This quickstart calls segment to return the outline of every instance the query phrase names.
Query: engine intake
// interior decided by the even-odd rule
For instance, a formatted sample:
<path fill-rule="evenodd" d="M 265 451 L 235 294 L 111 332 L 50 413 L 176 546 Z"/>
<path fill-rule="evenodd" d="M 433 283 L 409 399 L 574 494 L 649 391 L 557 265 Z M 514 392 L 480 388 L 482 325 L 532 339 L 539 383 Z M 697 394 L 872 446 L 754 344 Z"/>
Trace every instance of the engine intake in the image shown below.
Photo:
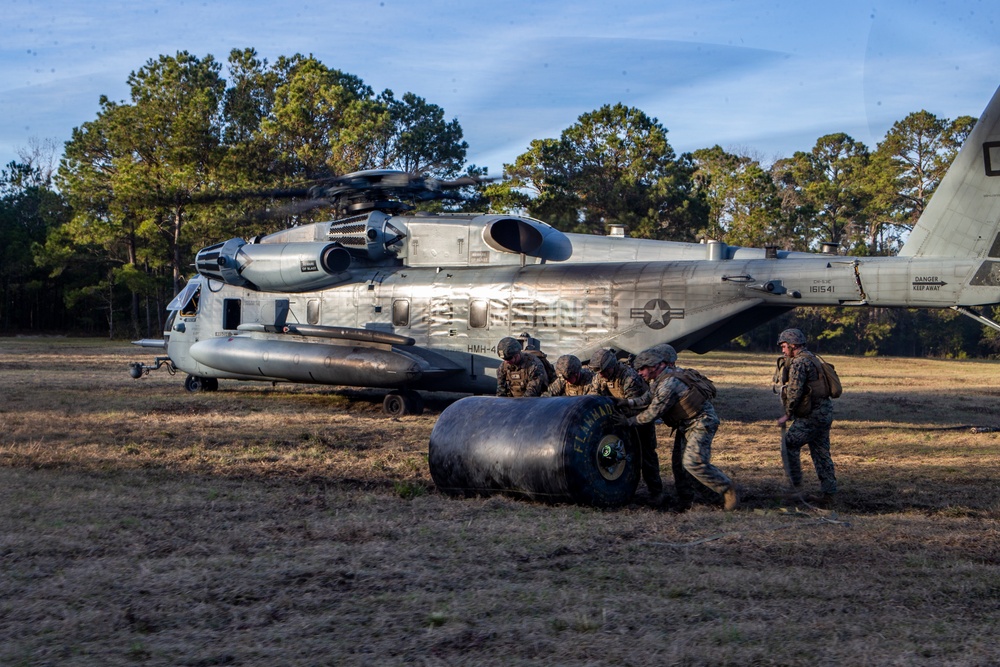
<path fill-rule="evenodd" d="M 572 254 L 572 244 L 567 236 L 558 230 L 538 221 L 524 218 L 498 218 L 487 223 L 483 230 L 483 236 L 486 244 L 498 251 L 521 254 L 552 261 L 562 261 L 570 258 Z"/>

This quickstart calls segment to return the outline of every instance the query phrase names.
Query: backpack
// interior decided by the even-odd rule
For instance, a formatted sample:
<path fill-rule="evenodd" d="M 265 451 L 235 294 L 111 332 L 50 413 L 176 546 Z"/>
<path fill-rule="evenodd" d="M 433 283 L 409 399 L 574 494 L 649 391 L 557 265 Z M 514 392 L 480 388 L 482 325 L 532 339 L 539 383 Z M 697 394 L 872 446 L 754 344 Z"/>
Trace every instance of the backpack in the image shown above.
<path fill-rule="evenodd" d="M 558 376 L 553 366 L 548 360 L 546 355 L 540 351 L 532 349 L 527 349 L 526 353 L 536 357 L 543 365 L 547 378 L 547 383 L 550 384 L 556 380 Z"/>
<path fill-rule="evenodd" d="M 684 368 L 677 375 L 684 383 L 701 394 L 706 401 L 716 397 L 717 393 L 715 385 L 712 381 L 697 370 Z"/>
<path fill-rule="evenodd" d="M 811 352 L 808 357 L 817 370 L 818 379 L 806 383 L 806 392 L 796 410 L 794 416 L 799 417 L 805 417 L 812 413 L 814 402 L 828 397 L 837 398 L 842 395 L 842 385 L 834 366 L 823 360 Z M 785 402 L 785 388 L 788 382 L 789 376 L 790 359 L 782 356 L 778 358 L 773 379 L 773 391 L 781 395 L 783 404 Z"/>
<path fill-rule="evenodd" d="M 839 398 L 842 394 L 843 390 L 841 381 L 833 365 L 825 361 L 816 355 L 812 355 L 812 360 L 817 369 L 819 376 L 825 383 L 826 396 L 833 398 Z"/>
<path fill-rule="evenodd" d="M 675 426 L 682 421 L 694 418 L 700 413 L 705 402 L 716 397 L 716 389 L 714 383 L 697 370 L 691 369 L 676 369 L 669 372 L 689 388 L 663 417 L 664 422 L 671 426 Z"/>

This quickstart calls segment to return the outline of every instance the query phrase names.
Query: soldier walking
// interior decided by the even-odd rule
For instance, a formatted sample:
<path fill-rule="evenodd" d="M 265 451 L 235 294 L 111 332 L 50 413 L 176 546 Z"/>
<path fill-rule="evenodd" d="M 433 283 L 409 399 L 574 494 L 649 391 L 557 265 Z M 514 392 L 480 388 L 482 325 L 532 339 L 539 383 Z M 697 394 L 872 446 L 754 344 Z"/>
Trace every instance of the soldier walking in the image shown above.
<path fill-rule="evenodd" d="M 807 445 L 821 485 L 821 495 L 808 497 L 809 501 L 826 508 L 833 507 L 837 490 L 835 471 L 830 449 L 830 430 L 833 419 L 833 404 L 829 394 L 829 388 L 821 377 L 818 359 L 806 347 L 806 337 L 800 329 L 787 329 L 780 334 L 778 340 L 783 356 L 779 361 L 775 376 L 775 384 L 780 385 L 784 414 L 776 421 L 780 427 L 792 420 L 784 439 L 787 471 L 796 494 L 800 493 L 802 481 L 802 470 L 800 456 L 802 447 Z"/>

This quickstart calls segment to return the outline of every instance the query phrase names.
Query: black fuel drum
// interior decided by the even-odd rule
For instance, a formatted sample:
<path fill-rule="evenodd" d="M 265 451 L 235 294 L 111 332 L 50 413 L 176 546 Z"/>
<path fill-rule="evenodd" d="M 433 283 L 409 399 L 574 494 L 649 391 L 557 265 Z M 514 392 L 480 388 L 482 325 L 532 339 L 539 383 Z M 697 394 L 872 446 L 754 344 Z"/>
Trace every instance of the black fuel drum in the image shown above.
<path fill-rule="evenodd" d="M 505 492 L 551 502 L 568 502 L 605 507 L 623 505 L 632 498 L 640 477 L 640 460 L 637 442 L 628 429 L 614 424 L 614 401 L 605 397 L 507 398 L 475 396 L 461 399 L 441 413 L 430 436 L 429 459 L 431 475 L 439 490 L 450 495 L 488 495 Z"/>

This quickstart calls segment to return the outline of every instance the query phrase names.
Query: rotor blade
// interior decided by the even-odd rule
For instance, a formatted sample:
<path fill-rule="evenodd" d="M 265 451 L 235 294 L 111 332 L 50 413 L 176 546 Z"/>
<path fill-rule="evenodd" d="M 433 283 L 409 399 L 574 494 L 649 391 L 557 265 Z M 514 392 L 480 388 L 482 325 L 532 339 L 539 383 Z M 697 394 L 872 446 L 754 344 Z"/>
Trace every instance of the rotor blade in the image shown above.
<path fill-rule="evenodd" d="M 237 201 L 249 199 L 276 199 L 311 198 L 310 190 L 303 188 L 289 189 L 251 190 L 243 190 L 224 192 L 204 192 L 194 193 L 191 197 L 191 202 L 199 204 L 205 204 L 224 201 Z"/>
<path fill-rule="evenodd" d="M 502 179 L 499 177 L 473 176 L 463 176 L 456 179 L 448 181 L 438 181 L 439 187 L 446 188 L 457 188 L 473 186 L 485 183 L 495 182 Z"/>
<path fill-rule="evenodd" d="M 294 202 L 267 210 L 264 214 L 267 216 L 283 216 L 294 215 L 318 208 L 332 205 L 332 201 L 325 199 L 309 199 L 301 201 Z"/>

